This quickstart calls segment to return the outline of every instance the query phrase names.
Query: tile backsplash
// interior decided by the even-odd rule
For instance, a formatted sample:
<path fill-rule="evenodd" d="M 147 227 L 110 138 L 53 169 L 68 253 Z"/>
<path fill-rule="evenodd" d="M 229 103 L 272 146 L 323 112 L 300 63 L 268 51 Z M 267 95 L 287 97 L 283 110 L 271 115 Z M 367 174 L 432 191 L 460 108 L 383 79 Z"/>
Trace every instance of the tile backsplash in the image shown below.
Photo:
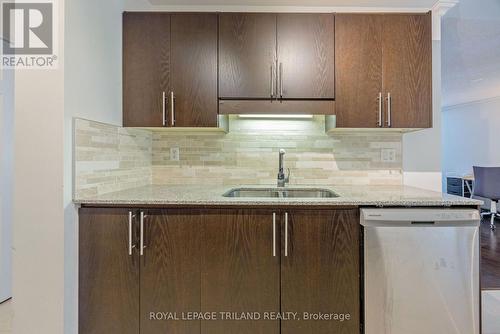
<path fill-rule="evenodd" d="M 337 133 L 328 136 L 324 131 L 324 117 L 316 116 L 312 119 L 280 120 L 241 119 L 237 116 L 230 116 L 230 133 L 206 132 L 187 132 L 122 128 L 84 120 L 75 119 L 75 196 L 81 197 L 150 184 L 174 185 L 180 184 L 226 185 L 249 184 L 275 184 L 278 165 L 278 149 L 286 149 L 285 166 L 291 170 L 291 184 L 339 185 L 354 184 L 360 185 L 389 184 L 402 184 L 402 137 L 401 133 L 375 132 Z M 382 162 L 382 149 L 393 149 L 395 153 L 395 162 Z M 171 160 L 171 149 L 179 148 L 179 161 Z"/>
<path fill-rule="evenodd" d="M 151 167 L 152 161 L 152 135 L 150 131 L 120 127 L 82 119 L 74 119 L 74 146 L 73 150 L 74 188 L 74 198 L 81 198 L 150 184 L 152 179 Z"/>

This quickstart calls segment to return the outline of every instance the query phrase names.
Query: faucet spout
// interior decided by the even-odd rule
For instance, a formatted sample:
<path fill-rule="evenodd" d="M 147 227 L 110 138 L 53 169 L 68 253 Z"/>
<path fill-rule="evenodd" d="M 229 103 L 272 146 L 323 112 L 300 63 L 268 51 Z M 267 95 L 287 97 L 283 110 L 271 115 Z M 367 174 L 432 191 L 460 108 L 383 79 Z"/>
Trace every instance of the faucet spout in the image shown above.
<path fill-rule="evenodd" d="M 284 156 L 286 152 L 284 149 L 280 149 L 279 152 L 279 168 L 277 178 L 277 186 L 279 187 L 283 187 L 286 185 L 285 184 L 289 183 L 289 177 L 290 173 L 288 169 L 288 174 L 289 175 L 285 176 L 284 169 Z"/>

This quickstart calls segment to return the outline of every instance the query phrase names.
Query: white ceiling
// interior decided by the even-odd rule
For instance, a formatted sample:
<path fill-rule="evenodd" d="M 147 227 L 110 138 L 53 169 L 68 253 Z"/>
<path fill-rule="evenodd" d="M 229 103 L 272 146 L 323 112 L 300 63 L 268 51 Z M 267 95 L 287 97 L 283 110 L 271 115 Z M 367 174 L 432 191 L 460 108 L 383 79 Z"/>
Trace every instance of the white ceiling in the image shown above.
<path fill-rule="evenodd" d="M 416 8 L 429 9 L 438 0 L 270 0 L 251 0 L 241 1 L 219 0 L 149 0 L 153 5 L 172 6 L 228 6 L 232 7 L 255 6 L 270 6 L 274 7 L 281 6 L 306 7 L 362 7 L 385 8 L 397 7 L 400 8 Z"/>
<path fill-rule="evenodd" d="M 500 0 L 461 0 L 459 4 L 448 12 L 443 19 L 442 32 L 442 63 L 443 105 L 448 106 L 486 99 L 500 96 Z"/>

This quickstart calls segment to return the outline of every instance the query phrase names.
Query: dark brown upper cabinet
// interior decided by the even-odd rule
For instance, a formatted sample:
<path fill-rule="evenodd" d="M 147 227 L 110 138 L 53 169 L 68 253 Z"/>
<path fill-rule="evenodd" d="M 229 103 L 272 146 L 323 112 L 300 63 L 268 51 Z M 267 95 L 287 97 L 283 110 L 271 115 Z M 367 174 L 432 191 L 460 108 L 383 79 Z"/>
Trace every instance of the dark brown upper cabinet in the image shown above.
<path fill-rule="evenodd" d="M 382 124 L 381 113 L 382 91 L 382 28 L 383 16 L 368 14 L 336 14 L 336 21 L 336 86 L 336 103 L 337 127 L 372 128 Z"/>
<path fill-rule="evenodd" d="M 275 95 L 276 79 L 275 73 L 276 65 L 276 15 L 263 13 L 221 13 L 219 17 L 219 97 L 231 99 L 259 99 L 270 98 Z"/>
<path fill-rule="evenodd" d="M 160 13 L 148 12 L 138 13 L 126 12 L 123 17 L 123 120 L 124 126 L 149 127 L 216 127 L 218 111 L 217 96 L 217 13 Z"/>
<path fill-rule="evenodd" d="M 334 77 L 334 14 L 268 14 L 246 13 L 221 13 L 219 20 L 219 99 L 335 99 Z"/>
<path fill-rule="evenodd" d="M 432 54 L 431 13 L 426 14 L 336 14 L 336 39 L 336 104 L 337 128 L 376 128 L 380 127 L 407 128 L 432 128 Z"/>
<path fill-rule="evenodd" d="M 403 15 L 384 15 L 383 38 L 383 83 L 387 109 L 385 122 L 385 126 L 397 128 L 427 128 L 432 127 L 432 29 L 431 12 L 427 14 Z"/>
<path fill-rule="evenodd" d="M 278 97 L 285 99 L 335 99 L 334 74 L 335 55 L 334 40 L 335 18 L 333 14 L 277 14 L 277 55 Z"/>
<path fill-rule="evenodd" d="M 166 110 L 166 96 L 169 92 L 170 84 L 170 13 L 136 13 L 124 12 L 123 17 L 123 125 L 130 127 L 159 127 L 164 125 L 164 114 Z"/>

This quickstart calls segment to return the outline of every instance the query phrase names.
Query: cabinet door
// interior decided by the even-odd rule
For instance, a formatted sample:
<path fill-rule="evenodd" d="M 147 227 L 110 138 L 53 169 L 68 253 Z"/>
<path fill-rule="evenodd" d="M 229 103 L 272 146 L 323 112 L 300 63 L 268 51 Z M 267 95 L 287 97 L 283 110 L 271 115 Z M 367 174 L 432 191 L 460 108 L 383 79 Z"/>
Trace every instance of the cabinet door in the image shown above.
<path fill-rule="evenodd" d="M 301 210 L 289 212 L 288 217 L 288 223 L 282 224 L 284 245 L 282 252 L 281 291 L 282 312 L 296 312 L 303 318 L 299 321 L 282 321 L 282 334 L 298 334 L 309 333 L 324 334 L 337 333 L 352 334 L 359 333 L 360 327 L 359 235 L 359 219 L 357 210 Z M 350 320 L 341 321 L 331 320 L 307 320 L 303 317 L 304 313 L 325 313 L 350 314 Z"/>
<path fill-rule="evenodd" d="M 168 123 L 177 127 L 216 127 L 218 106 L 217 93 L 217 13 L 177 13 L 171 15 L 171 60 L 172 82 L 171 90 L 174 94 L 175 100 L 173 108 L 169 103 Z M 175 120 L 174 125 L 171 119 Z"/>
<path fill-rule="evenodd" d="M 162 97 L 167 94 L 170 84 L 170 15 L 166 13 L 138 13 L 124 12 L 123 17 L 123 125 L 130 127 L 163 127 L 165 101 Z"/>
<path fill-rule="evenodd" d="M 219 98 L 238 98 L 243 99 L 270 98 L 276 88 L 275 66 L 276 56 L 276 15 L 263 13 L 222 13 L 219 17 Z"/>
<path fill-rule="evenodd" d="M 140 299 L 141 311 L 140 324 L 141 334 L 162 334 L 166 333 L 179 334 L 200 333 L 200 321 L 182 320 L 182 312 L 200 312 L 200 212 L 195 210 L 158 210 L 145 213 L 144 222 L 144 247 L 143 254 L 140 258 L 141 266 L 140 286 L 141 290 Z M 180 320 L 151 318 L 151 313 L 166 312 L 176 315 Z"/>
<path fill-rule="evenodd" d="M 383 38 L 383 83 L 386 99 L 389 93 L 391 97 L 390 106 L 386 103 L 386 127 L 390 120 L 390 126 L 397 128 L 425 128 L 432 127 L 432 47 L 431 24 L 431 13 L 426 14 L 402 14 L 384 15 Z"/>
<path fill-rule="evenodd" d="M 334 66 L 335 60 L 334 49 L 334 14 L 278 14 L 277 27 L 278 62 L 278 74 L 279 90 L 278 95 L 284 98 L 309 99 L 309 98 L 330 99 L 335 98 L 334 79 Z"/>
<path fill-rule="evenodd" d="M 202 312 L 209 312 L 259 312 L 263 318 L 259 320 L 228 320 L 206 321 L 202 322 L 202 334 L 236 333 L 241 334 L 267 334 L 280 333 L 280 324 L 278 320 L 264 320 L 264 312 L 280 312 L 280 267 L 278 222 L 273 226 L 273 212 L 258 210 L 216 210 L 203 213 L 202 277 L 201 281 L 202 297 Z"/>
<path fill-rule="evenodd" d="M 337 14 L 335 20 L 336 90 L 336 98 L 335 105 L 337 117 L 337 127 L 350 128 L 373 128 L 383 126 L 382 112 L 383 107 L 382 88 L 382 32 L 383 16 L 378 14 Z"/>
<path fill-rule="evenodd" d="M 133 252 L 129 255 L 129 212 L 121 209 L 100 209 L 82 208 L 79 212 L 79 334 L 107 334 L 111 333 L 134 334 L 139 334 L 139 266 L 137 254 Z"/>

